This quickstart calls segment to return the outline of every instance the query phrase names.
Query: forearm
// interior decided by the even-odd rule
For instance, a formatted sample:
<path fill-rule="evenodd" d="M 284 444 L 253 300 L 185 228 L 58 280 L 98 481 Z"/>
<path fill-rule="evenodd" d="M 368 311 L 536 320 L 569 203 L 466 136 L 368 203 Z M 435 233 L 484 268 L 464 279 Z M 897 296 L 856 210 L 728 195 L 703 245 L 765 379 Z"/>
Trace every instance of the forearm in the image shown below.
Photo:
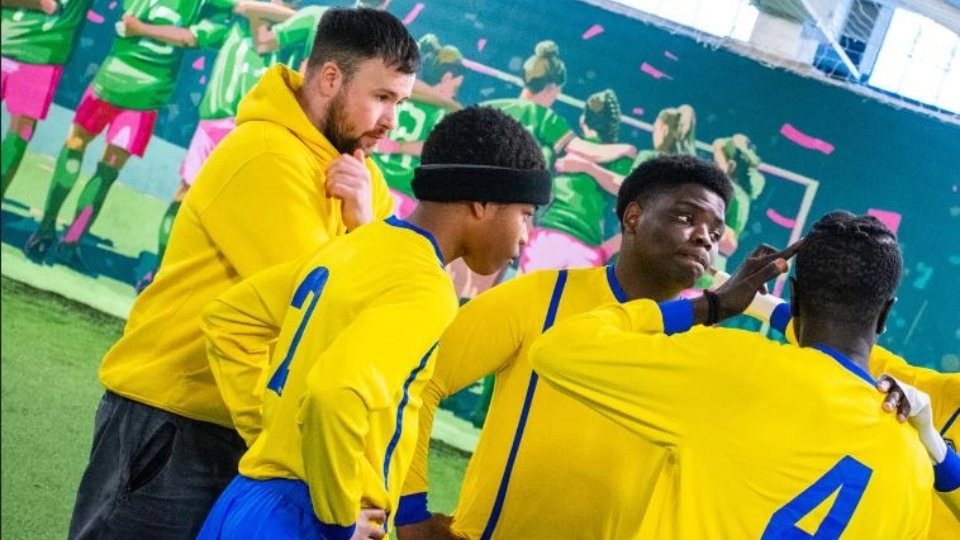
<path fill-rule="evenodd" d="M 234 11 L 238 14 L 253 22 L 257 19 L 271 23 L 278 23 L 286 20 L 296 13 L 294 9 L 279 4 L 270 2 L 248 1 L 244 1 L 237 4 Z"/>
<path fill-rule="evenodd" d="M 54 0 L 0 0 L 0 6 L 9 8 L 24 9 L 35 11 L 40 11 L 49 14 L 54 13 L 58 7 L 58 3 Z M 51 12 L 51 7 L 53 8 Z"/>
<path fill-rule="evenodd" d="M 454 111 L 458 110 L 462 108 L 462 104 L 453 99 L 442 95 L 429 85 L 418 79 L 415 81 L 411 97 L 417 101 Z"/>
<path fill-rule="evenodd" d="M 566 146 L 566 151 L 575 153 L 597 163 L 606 163 L 622 157 L 632 157 L 636 155 L 636 149 L 632 145 L 626 144 L 596 144 L 578 137 L 574 137 Z"/>
<path fill-rule="evenodd" d="M 156 25 L 141 22 L 134 28 L 127 26 L 127 36 L 137 36 L 151 38 L 173 46 L 185 48 L 192 48 L 197 46 L 197 41 L 196 37 L 189 29 L 170 25 Z"/>

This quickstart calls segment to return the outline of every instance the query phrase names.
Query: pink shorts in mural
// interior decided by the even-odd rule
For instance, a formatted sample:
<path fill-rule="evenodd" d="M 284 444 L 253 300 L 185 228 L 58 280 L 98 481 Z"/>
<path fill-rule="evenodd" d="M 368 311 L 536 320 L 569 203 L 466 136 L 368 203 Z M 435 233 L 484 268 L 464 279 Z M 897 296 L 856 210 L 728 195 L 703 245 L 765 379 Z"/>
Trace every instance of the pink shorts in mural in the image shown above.
<path fill-rule="evenodd" d="M 6 57 L 2 57 L 2 82 L 0 82 L 0 99 L 6 102 L 8 111 L 13 115 L 23 116 L 37 120 L 42 120 L 46 118 L 59 81 L 63 71 L 63 65 L 43 65 L 23 63 Z"/>
<path fill-rule="evenodd" d="M 143 157 L 148 143 L 151 137 L 157 116 L 157 110 L 143 111 L 120 108 L 101 99 L 92 91 L 92 87 L 88 87 L 83 96 L 75 112 L 74 122 L 87 131 L 95 135 L 99 134 L 109 125 L 106 142 L 138 157 Z"/>
<path fill-rule="evenodd" d="M 222 119 L 210 120 L 200 120 L 188 148 L 186 156 L 180 167 L 180 177 L 186 185 L 191 186 L 198 174 L 201 167 L 214 149 L 236 125 L 236 119 L 231 117 Z"/>
<path fill-rule="evenodd" d="M 540 269 L 555 269 L 593 267 L 601 265 L 605 263 L 601 248 L 590 246 L 568 234 L 550 229 L 540 228 L 535 228 L 532 232 L 527 243 L 523 249 L 520 262 L 521 272 L 526 273 Z"/>

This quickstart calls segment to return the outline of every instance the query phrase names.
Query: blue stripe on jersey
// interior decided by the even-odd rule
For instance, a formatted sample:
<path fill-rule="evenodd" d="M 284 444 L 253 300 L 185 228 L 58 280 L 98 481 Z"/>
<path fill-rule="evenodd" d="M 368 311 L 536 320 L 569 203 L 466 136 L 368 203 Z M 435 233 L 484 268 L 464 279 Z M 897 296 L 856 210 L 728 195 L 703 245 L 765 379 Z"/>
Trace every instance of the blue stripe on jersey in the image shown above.
<path fill-rule="evenodd" d="M 394 216 L 390 216 L 384 221 L 388 224 L 397 227 L 409 229 L 425 237 L 432 245 L 442 268 L 444 265 L 444 259 L 437 241 L 431 233 L 404 220 L 399 219 Z"/>
<path fill-rule="evenodd" d="M 876 387 L 876 382 L 870 374 L 847 357 L 838 351 L 828 346 L 819 344 L 811 347 L 832 357 L 846 369 L 872 386 Z"/>
<path fill-rule="evenodd" d="M 786 330 L 792 316 L 791 313 L 791 308 L 789 303 L 782 303 L 775 308 L 770 317 L 770 325 L 782 334 L 786 335 Z"/>
<path fill-rule="evenodd" d="M 614 265 L 608 265 L 606 271 L 607 279 L 611 290 L 615 298 L 620 303 L 628 302 L 628 298 L 618 281 L 615 274 L 615 269 Z"/>
<path fill-rule="evenodd" d="M 943 437 L 952 425 L 956 419 L 960 416 L 960 408 L 958 408 L 948 420 L 943 427 L 940 432 Z"/>
<path fill-rule="evenodd" d="M 672 335 L 676 333 L 685 332 L 691 329 L 694 323 L 694 313 L 692 300 L 686 299 L 680 299 L 678 300 L 668 301 L 659 303 L 658 306 L 661 312 L 664 331 L 665 335 Z"/>
<path fill-rule="evenodd" d="M 418 366 L 414 368 L 403 385 L 403 396 L 398 406 L 395 431 L 387 447 L 384 460 L 383 469 L 385 488 L 389 493 L 389 468 L 392 457 L 401 437 L 403 416 L 405 408 L 409 400 L 409 388 L 416 377 L 425 367 L 429 358 L 438 345 L 436 341 L 422 358 Z"/>
<path fill-rule="evenodd" d="M 525 427 L 538 381 L 538 375 L 533 371 L 529 382 L 518 424 L 496 498 L 494 502 L 490 517 L 479 540 L 490 540 L 499 519 L 512 471 Z M 552 294 L 542 331 L 543 332 L 550 328 L 554 323 L 567 276 L 567 270 L 559 270 L 556 283 Z"/>

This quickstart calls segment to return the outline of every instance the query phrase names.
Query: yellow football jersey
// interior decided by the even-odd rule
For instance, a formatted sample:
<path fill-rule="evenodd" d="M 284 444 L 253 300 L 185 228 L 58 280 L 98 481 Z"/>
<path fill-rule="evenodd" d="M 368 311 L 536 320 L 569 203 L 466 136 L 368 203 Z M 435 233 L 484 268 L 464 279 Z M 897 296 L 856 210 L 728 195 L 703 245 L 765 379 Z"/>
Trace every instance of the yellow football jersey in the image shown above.
<path fill-rule="evenodd" d="M 255 441 L 239 463 L 240 474 L 253 479 L 288 478 L 307 482 L 315 514 L 324 525 L 352 526 L 361 506 L 383 508 L 392 519 L 415 447 L 421 390 L 432 372 L 432 358 L 438 338 L 456 314 L 457 300 L 453 284 L 444 270 L 439 249 L 431 234 L 391 217 L 334 240 L 311 257 L 265 271 L 231 289 L 204 311 L 204 329 L 209 339 L 210 363 L 225 401 L 245 439 Z M 262 424 L 258 408 L 262 400 Z"/>
<path fill-rule="evenodd" d="M 914 430 L 881 410 L 882 397 L 869 374 L 838 352 L 826 347 L 806 348 L 778 343 L 753 333 L 723 328 L 690 328 L 694 317 L 690 301 L 661 303 L 641 300 L 622 305 L 613 305 L 560 322 L 536 341 L 531 351 L 533 366 L 547 383 L 580 400 L 652 442 L 670 450 L 670 482 L 657 487 L 674 494 L 660 500 L 673 505 L 661 508 L 655 537 L 675 539 L 805 538 L 922 540 L 927 537 L 933 472 L 927 455 Z"/>
<path fill-rule="evenodd" d="M 610 266 L 598 268 L 535 272 L 501 284 L 467 303 L 441 338 L 435 372 L 424 393 L 417 454 L 404 490 L 401 512 L 409 523 L 426 518 L 427 454 L 434 412 L 440 400 L 490 373 L 496 376 L 491 404 L 477 446 L 466 471 L 453 522 L 453 530 L 471 539 L 576 539 L 633 538 L 639 527 L 665 452 L 540 380 L 533 372 L 529 357 L 530 345 L 550 324 L 608 303 L 626 300 Z"/>

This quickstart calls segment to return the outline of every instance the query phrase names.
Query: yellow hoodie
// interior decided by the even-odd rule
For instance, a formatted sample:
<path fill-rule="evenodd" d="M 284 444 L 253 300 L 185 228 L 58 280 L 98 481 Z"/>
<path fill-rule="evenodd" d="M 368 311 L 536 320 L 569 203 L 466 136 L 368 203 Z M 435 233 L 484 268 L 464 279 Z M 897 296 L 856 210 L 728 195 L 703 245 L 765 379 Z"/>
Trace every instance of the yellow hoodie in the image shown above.
<path fill-rule="evenodd" d="M 199 320 L 204 307 L 230 287 L 260 270 L 309 254 L 329 240 L 346 232 L 338 200 L 324 196 L 325 171 L 338 152 L 309 121 L 295 98 L 303 77 L 283 65 L 272 67 L 239 104 L 237 126 L 210 155 L 179 212 L 161 268 L 153 283 L 139 296 L 132 309 L 123 336 L 107 353 L 100 368 L 100 379 L 106 388 L 127 398 L 189 418 L 234 427 L 210 370 Z M 373 180 L 374 213 L 377 220 L 389 216 L 394 205 L 382 175 L 370 159 L 365 162 Z"/>

